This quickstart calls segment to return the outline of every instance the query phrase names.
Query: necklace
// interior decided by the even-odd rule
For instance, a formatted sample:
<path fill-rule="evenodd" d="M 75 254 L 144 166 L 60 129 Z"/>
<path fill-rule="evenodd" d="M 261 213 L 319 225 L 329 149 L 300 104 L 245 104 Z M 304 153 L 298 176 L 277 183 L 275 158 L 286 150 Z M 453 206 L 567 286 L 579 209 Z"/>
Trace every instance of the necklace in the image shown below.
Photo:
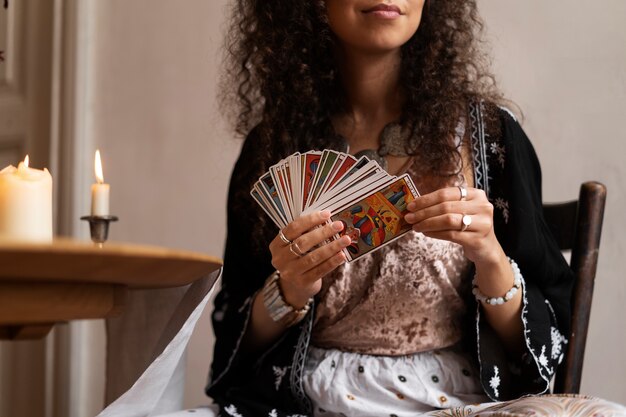
<path fill-rule="evenodd" d="M 416 149 L 416 144 L 410 142 L 410 130 L 405 128 L 397 122 L 393 122 L 386 125 L 382 131 L 380 137 L 380 147 L 377 149 L 367 149 L 357 152 L 354 157 L 358 158 L 365 156 L 371 160 L 375 160 L 386 172 L 388 168 L 387 160 L 384 158 L 388 155 L 396 157 L 405 157 L 413 155 Z M 349 144 L 348 149 L 349 152 Z"/>

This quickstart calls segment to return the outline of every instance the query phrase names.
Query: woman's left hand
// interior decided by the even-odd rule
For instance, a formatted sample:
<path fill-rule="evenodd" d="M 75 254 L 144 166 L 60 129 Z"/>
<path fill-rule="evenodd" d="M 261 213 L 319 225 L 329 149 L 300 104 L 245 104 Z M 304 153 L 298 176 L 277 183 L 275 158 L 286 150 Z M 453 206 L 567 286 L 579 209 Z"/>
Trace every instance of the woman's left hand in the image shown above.
<path fill-rule="evenodd" d="M 410 213 L 405 216 L 405 220 L 412 225 L 413 230 L 420 232 L 429 237 L 451 241 L 463 246 L 466 257 L 474 263 L 483 262 L 490 263 L 499 261 L 502 250 L 493 230 L 493 206 L 488 200 L 484 191 L 476 188 L 466 188 L 467 194 L 466 198 L 461 199 L 462 193 L 460 187 L 447 187 L 419 197 L 406 206 Z M 469 216 L 471 223 L 464 229 L 464 216 Z"/>

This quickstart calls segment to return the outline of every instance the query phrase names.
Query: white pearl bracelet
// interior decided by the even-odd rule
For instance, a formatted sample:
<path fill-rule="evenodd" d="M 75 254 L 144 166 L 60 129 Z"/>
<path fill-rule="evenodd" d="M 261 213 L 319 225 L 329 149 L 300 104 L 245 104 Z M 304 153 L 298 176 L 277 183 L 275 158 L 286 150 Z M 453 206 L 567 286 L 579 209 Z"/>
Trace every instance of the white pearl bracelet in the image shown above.
<path fill-rule="evenodd" d="M 521 289 L 522 281 L 522 276 L 519 268 L 515 261 L 510 258 L 508 258 L 509 261 L 514 274 L 514 282 L 512 287 L 504 296 L 500 297 L 488 297 L 483 294 L 480 290 L 477 284 L 477 278 L 475 275 L 472 281 L 473 288 L 472 292 L 477 300 L 484 303 L 492 305 L 501 305 L 510 300 L 514 297 L 517 292 Z"/>

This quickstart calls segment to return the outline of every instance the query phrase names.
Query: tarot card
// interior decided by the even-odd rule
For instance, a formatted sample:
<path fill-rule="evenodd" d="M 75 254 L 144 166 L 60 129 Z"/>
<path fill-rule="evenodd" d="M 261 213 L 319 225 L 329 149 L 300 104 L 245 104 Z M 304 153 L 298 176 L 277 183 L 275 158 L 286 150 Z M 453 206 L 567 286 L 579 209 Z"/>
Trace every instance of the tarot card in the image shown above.
<path fill-rule="evenodd" d="M 313 191 L 314 193 L 310 203 L 314 204 L 318 199 L 324 195 L 324 189 L 327 188 L 329 182 L 333 177 L 347 156 L 345 153 L 339 153 L 335 159 L 334 155 L 329 154 L 324 163 L 324 165 L 320 165 L 320 171 L 317 179 L 317 183 Z"/>
<path fill-rule="evenodd" d="M 307 204 L 307 206 L 312 204 L 317 198 L 321 189 L 335 162 L 339 156 L 338 152 L 330 150 L 324 150 L 321 158 L 319 167 L 317 170 L 316 175 L 313 181 L 313 184 Z"/>
<path fill-rule="evenodd" d="M 302 194 L 302 209 L 304 210 L 306 207 L 306 203 L 308 199 L 312 182 L 315 175 L 321 159 L 322 152 L 317 152 L 313 151 L 305 153 L 305 158 L 302 179 L 303 183 L 302 186 L 303 191 Z"/>
<path fill-rule="evenodd" d="M 316 168 L 315 173 L 309 184 L 308 194 L 305 203 L 305 209 L 311 204 L 312 196 L 319 177 L 320 168 L 325 162 L 328 154 L 328 150 L 324 150 L 321 155 L 318 164 Z"/>
<path fill-rule="evenodd" d="M 270 173 L 267 173 L 260 177 L 259 182 L 260 186 L 258 188 L 259 192 L 269 201 L 270 201 L 285 224 L 287 223 L 287 218 L 276 187 Z"/>
<path fill-rule="evenodd" d="M 293 193 L 291 179 L 291 175 L 289 161 L 288 159 L 285 163 L 280 166 L 280 174 L 284 184 L 285 190 L 285 195 L 286 203 L 292 221 L 297 217 L 295 212 L 295 208 L 293 202 Z"/>
<path fill-rule="evenodd" d="M 289 165 L 290 181 L 291 195 L 293 207 L 294 214 L 295 218 L 299 217 L 301 212 L 300 199 L 301 188 L 300 190 L 300 177 L 299 179 L 301 173 L 300 168 L 300 154 L 296 153 L 289 158 Z"/>
<path fill-rule="evenodd" d="M 343 185 L 344 182 L 349 179 L 363 168 L 369 163 L 372 162 L 366 156 L 362 156 L 349 170 L 330 187 L 328 191 L 329 191 L 338 186 Z"/>
<path fill-rule="evenodd" d="M 355 260 L 364 255 L 380 248 L 411 230 L 411 225 L 404 220 L 404 215 L 408 213 L 406 205 L 420 195 L 408 174 L 404 174 L 391 183 L 356 202 L 352 202 L 340 209 L 330 218 L 334 221 L 341 221 L 344 225 L 344 229 L 340 235 L 346 234 L 352 238 L 352 243 L 344 250 L 349 260 Z"/>
<path fill-rule="evenodd" d="M 257 202 L 265 212 L 279 228 L 286 226 L 281 217 L 277 213 L 273 207 L 273 205 L 266 200 L 263 196 L 261 192 L 258 187 L 263 187 L 257 183 L 251 191 L 251 195 Z"/>
<path fill-rule="evenodd" d="M 326 176 L 323 180 L 322 184 L 318 192 L 318 196 L 323 194 L 328 185 L 329 181 L 330 181 L 346 159 L 348 155 L 344 153 L 338 153 L 337 157 L 332 164 Z"/>
<path fill-rule="evenodd" d="M 357 159 L 351 155 L 347 154 L 341 159 L 341 163 L 337 164 L 335 169 L 334 169 L 321 192 L 321 195 L 325 193 L 341 178 L 346 174 L 351 167 L 357 163 Z"/>
<path fill-rule="evenodd" d="M 378 164 L 376 161 L 368 161 L 362 168 L 356 171 L 345 181 L 343 181 L 341 186 L 333 187 L 333 189 L 328 191 L 322 196 L 319 197 L 315 204 L 313 204 L 309 207 L 319 207 L 322 203 L 332 199 L 336 199 L 337 195 L 342 194 L 348 194 L 353 190 L 353 186 L 359 189 L 366 185 L 367 185 L 376 180 L 381 176 L 389 176 Z"/>
<path fill-rule="evenodd" d="M 284 216 L 287 220 L 288 223 L 293 221 L 293 215 L 291 209 L 289 205 L 287 196 L 288 192 L 286 179 L 282 168 L 284 161 L 271 167 L 269 171 L 274 182 L 278 197 L 281 203 L 281 207 L 283 208 Z"/>
<path fill-rule="evenodd" d="M 404 220 L 407 204 L 419 195 L 408 174 L 398 177 L 391 176 L 375 162 L 363 157 L 358 160 L 350 155 L 329 150 L 322 152 L 312 151 L 301 154 L 296 153 L 272 166 L 267 173 L 261 176 L 251 191 L 251 195 L 277 226 L 281 228 L 302 215 L 317 210 L 331 210 L 331 221 L 338 220 L 344 223 L 344 231 L 328 240 L 333 240 L 345 234 L 351 236 L 353 242 L 344 251 L 349 262 L 384 246 L 412 228 Z"/>
<path fill-rule="evenodd" d="M 329 210 L 332 212 L 337 209 L 344 206 L 348 203 L 362 198 L 372 193 L 390 183 L 394 181 L 396 177 L 391 177 L 384 172 L 376 172 L 361 181 L 355 182 L 348 188 L 339 190 L 341 192 L 324 201 L 317 201 L 311 208 L 311 210 Z"/>

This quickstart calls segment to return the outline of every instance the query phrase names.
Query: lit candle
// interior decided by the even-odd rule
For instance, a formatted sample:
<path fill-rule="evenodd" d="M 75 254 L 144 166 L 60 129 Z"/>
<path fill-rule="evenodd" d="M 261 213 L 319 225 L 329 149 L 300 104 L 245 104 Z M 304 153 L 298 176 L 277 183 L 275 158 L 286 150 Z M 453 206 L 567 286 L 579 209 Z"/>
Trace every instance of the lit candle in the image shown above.
<path fill-rule="evenodd" d="M 11 165 L 0 171 L 0 239 L 43 242 L 50 242 L 53 236 L 52 227 L 52 178 L 47 169 L 40 170 L 29 167 L 29 159 L 27 155 L 25 160 L 19 163 L 17 168 Z"/>
<path fill-rule="evenodd" d="M 93 184 L 91 191 L 92 195 L 91 216 L 109 216 L 109 192 L 110 188 L 109 184 L 104 183 L 102 165 L 99 150 L 96 150 L 95 157 L 95 175 L 98 183 Z"/>

